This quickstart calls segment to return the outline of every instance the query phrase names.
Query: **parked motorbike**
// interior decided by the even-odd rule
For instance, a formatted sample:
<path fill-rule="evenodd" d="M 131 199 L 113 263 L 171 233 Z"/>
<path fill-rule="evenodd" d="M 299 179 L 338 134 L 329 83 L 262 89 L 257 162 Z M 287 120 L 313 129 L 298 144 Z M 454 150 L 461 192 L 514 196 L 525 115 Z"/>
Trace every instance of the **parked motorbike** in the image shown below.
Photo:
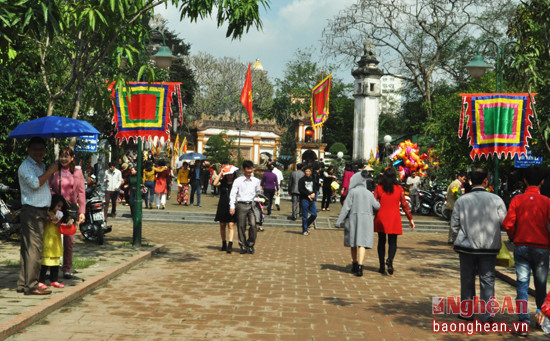
<path fill-rule="evenodd" d="M 411 208 L 411 202 L 410 198 L 408 194 L 405 194 L 405 200 L 406 200 L 408 205 L 411 210 L 412 206 Z M 399 207 L 401 216 L 405 216 L 406 214 L 402 207 L 401 208 L 401 204 Z"/>
<path fill-rule="evenodd" d="M 8 201 L 6 197 L 6 193 L 19 193 L 19 190 L 10 188 L 10 187 L 0 183 L 0 239 L 8 239 L 11 235 L 20 233 L 21 226 L 20 223 L 20 218 L 21 200 L 14 200 Z"/>
<path fill-rule="evenodd" d="M 98 246 L 104 244 L 104 234 L 112 231 L 112 226 L 107 226 L 104 215 L 104 204 L 99 192 L 96 184 L 92 181 L 86 189 L 86 206 L 85 221 L 80 224 L 80 230 L 85 239 L 90 241 L 97 242 Z"/>
<path fill-rule="evenodd" d="M 419 190 L 419 197 L 420 205 L 419 210 L 422 215 L 429 215 L 433 212 L 435 215 L 439 215 L 438 207 L 437 209 L 435 205 L 440 206 L 445 200 L 445 196 L 442 192 L 437 190 L 437 188 L 433 188 L 429 191 L 425 190 Z"/>

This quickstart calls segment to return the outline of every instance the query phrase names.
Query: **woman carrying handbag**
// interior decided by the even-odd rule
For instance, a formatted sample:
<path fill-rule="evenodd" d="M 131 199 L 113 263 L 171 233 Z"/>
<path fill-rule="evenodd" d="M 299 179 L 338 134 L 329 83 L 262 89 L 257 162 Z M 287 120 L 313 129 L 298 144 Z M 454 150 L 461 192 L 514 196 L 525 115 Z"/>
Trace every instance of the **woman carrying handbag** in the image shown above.
<path fill-rule="evenodd" d="M 69 205 L 74 207 L 78 206 L 78 218 L 76 222 L 77 225 L 85 221 L 85 213 L 86 205 L 84 176 L 81 169 L 76 167 L 74 159 L 74 152 L 70 147 L 65 147 L 60 150 L 58 158 L 59 167 L 59 171 L 53 174 L 49 179 L 50 189 L 53 194 L 59 194 L 63 196 Z M 73 250 L 74 235 L 63 235 L 63 265 L 62 269 L 64 278 L 68 279 L 72 278 L 71 273 Z"/>

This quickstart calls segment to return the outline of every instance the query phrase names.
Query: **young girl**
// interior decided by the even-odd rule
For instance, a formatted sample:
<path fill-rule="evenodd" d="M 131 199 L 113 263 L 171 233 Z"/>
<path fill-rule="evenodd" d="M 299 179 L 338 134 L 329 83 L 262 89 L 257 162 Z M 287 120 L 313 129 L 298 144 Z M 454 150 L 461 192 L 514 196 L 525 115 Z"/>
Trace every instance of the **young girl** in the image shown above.
<path fill-rule="evenodd" d="M 46 273 L 49 268 L 50 274 L 50 285 L 57 288 L 62 288 L 65 286 L 58 282 L 58 277 L 60 258 L 63 254 L 63 250 L 59 225 L 63 217 L 63 211 L 65 204 L 65 200 L 60 194 L 54 194 L 52 197 L 48 220 L 44 229 L 44 236 L 42 258 L 42 263 L 38 285 L 40 289 L 44 289 L 48 287 L 44 284 Z"/>

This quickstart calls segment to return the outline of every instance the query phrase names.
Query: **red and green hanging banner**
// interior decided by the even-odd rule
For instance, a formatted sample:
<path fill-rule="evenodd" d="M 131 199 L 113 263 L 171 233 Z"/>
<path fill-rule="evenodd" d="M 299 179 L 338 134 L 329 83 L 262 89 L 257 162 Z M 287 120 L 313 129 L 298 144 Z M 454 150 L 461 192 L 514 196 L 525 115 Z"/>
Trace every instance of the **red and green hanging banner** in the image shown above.
<path fill-rule="evenodd" d="M 331 82 L 332 72 L 318 84 L 313 88 L 312 93 L 311 102 L 312 124 L 313 128 L 321 127 L 328 118 L 329 114 L 329 97 L 331 86 Z"/>
<path fill-rule="evenodd" d="M 115 138 L 119 141 L 133 139 L 140 137 L 144 140 L 149 140 L 156 136 L 159 138 L 163 137 L 166 142 L 169 138 L 169 128 L 172 124 L 170 118 L 172 102 L 175 100 L 179 110 L 181 123 L 182 119 L 182 107 L 180 89 L 181 83 L 171 82 L 154 83 L 140 82 L 130 82 L 121 90 L 117 89 L 113 83 L 110 87 L 113 104 L 114 114 L 113 122 L 116 127 L 116 133 Z M 127 95 L 130 90 L 130 96 Z"/>
<path fill-rule="evenodd" d="M 463 127 L 465 122 L 468 129 L 467 136 L 473 149 L 470 154 L 471 158 L 493 155 L 500 158 L 503 153 L 505 157 L 526 154 L 527 138 L 531 138 L 529 129 L 532 125 L 530 118 L 533 114 L 531 98 L 528 93 L 481 93 L 479 94 L 462 94 L 462 109 L 460 117 L 458 133 L 460 139 L 463 134 Z"/>

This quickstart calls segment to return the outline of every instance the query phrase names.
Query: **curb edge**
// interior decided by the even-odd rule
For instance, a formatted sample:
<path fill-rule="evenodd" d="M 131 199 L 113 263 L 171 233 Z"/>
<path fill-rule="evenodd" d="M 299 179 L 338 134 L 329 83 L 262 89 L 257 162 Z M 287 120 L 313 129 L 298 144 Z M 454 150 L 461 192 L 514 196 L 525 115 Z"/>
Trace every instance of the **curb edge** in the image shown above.
<path fill-rule="evenodd" d="M 18 315 L 4 323 L 0 324 L 0 341 L 8 337 L 13 335 L 68 303 L 82 296 L 122 273 L 126 271 L 130 268 L 148 259 L 154 255 L 161 252 L 166 246 L 160 245 L 150 250 L 142 252 L 123 263 L 109 269 L 104 272 L 93 277 L 75 286 L 69 290 L 58 294 L 35 307 L 30 310 Z"/>

